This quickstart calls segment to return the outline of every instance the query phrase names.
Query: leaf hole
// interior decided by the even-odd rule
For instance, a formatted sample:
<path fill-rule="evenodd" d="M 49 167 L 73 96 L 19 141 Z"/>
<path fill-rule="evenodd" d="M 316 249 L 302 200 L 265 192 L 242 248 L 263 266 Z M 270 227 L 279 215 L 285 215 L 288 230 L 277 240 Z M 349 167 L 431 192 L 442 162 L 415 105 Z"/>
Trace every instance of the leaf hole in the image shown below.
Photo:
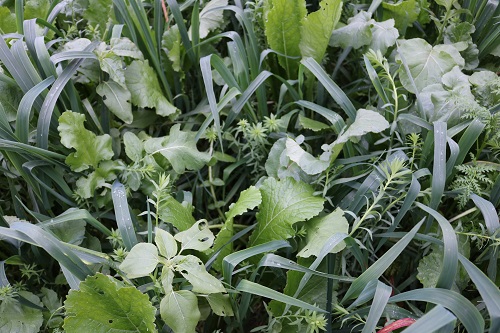
<path fill-rule="evenodd" d="M 112 324 L 113 322 L 113 320 L 111 319 L 107 321 L 109 322 L 108 323 Z"/>

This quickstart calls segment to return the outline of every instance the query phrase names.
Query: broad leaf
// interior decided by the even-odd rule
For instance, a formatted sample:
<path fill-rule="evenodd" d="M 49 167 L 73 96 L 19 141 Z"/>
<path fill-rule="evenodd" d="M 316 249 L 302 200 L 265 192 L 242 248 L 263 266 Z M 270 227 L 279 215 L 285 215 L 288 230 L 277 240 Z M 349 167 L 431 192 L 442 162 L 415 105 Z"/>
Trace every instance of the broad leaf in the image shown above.
<path fill-rule="evenodd" d="M 22 333 L 34 333 L 39 331 L 43 323 L 43 316 L 41 311 L 21 304 L 20 302 L 14 299 L 7 298 L 0 301 L 0 332 L 5 333 L 11 332 Z M 27 291 L 19 291 L 19 295 L 23 297 L 32 303 L 38 306 L 42 306 L 42 304 L 37 296 Z"/>
<path fill-rule="evenodd" d="M 311 57 L 315 59 L 319 64 L 322 60 L 330 39 L 332 32 L 339 20 L 342 10 L 342 1 L 338 0 L 322 0 L 320 3 L 321 8 L 315 12 L 311 13 L 303 20 L 301 32 L 301 39 L 299 45 L 302 57 L 306 58 Z"/>
<path fill-rule="evenodd" d="M 81 283 L 79 291 L 71 290 L 69 293 L 64 305 L 66 310 L 67 316 L 64 321 L 64 328 L 66 332 L 88 332 L 103 333 L 114 332 L 118 333 L 133 332 L 155 332 L 155 309 L 152 305 L 147 295 L 142 293 L 133 286 L 126 286 L 121 282 L 109 276 L 98 273 L 94 276 L 89 276 L 85 281 Z"/>
<path fill-rule="evenodd" d="M 397 39 L 399 36 L 398 30 L 394 26 L 394 19 L 390 19 L 382 22 L 373 21 L 372 30 L 372 40 L 370 44 L 370 48 L 376 51 L 379 50 L 382 54 L 386 53 L 387 49 L 395 44 Z"/>
<path fill-rule="evenodd" d="M 334 212 L 322 217 L 317 217 L 309 221 L 305 224 L 306 232 L 306 245 L 297 255 L 297 256 L 306 258 L 312 256 L 318 256 L 323 247 L 332 235 L 336 233 L 343 233 L 347 234 L 349 231 L 349 225 L 347 220 L 344 216 L 344 211 L 338 207 Z M 345 248 L 345 244 L 343 241 L 331 250 L 331 253 L 335 253 L 339 252 Z"/>
<path fill-rule="evenodd" d="M 134 60 L 127 68 L 125 71 L 125 77 L 127 88 L 131 92 L 133 104 L 142 107 L 155 108 L 157 115 L 175 117 L 178 111 L 176 107 L 171 104 L 166 98 L 161 90 L 156 73 L 149 65 L 148 61 Z"/>
<path fill-rule="evenodd" d="M 169 195 L 169 196 L 160 202 L 160 207 L 158 207 L 158 213 L 161 220 L 170 223 L 180 231 L 183 231 L 188 229 L 195 224 L 196 220 L 192 217 L 193 207 L 186 202 L 182 203 L 178 202 L 176 199 Z"/>
<path fill-rule="evenodd" d="M 172 68 L 177 72 L 181 71 L 181 49 L 182 43 L 178 25 L 176 24 L 169 29 L 164 32 L 162 40 L 162 46 L 171 62 L 172 62 Z"/>
<path fill-rule="evenodd" d="M 177 247 L 177 243 L 173 236 L 168 232 L 158 228 L 155 228 L 155 242 L 158 248 L 159 254 L 166 258 L 170 258 L 174 257 L 177 253 L 178 249 Z"/>
<path fill-rule="evenodd" d="M 223 21 L 223 9 L 217 9 L 215 8 L 226 6 L 228 5 L 228 0 L 211 0 L 213 1 L 206 2 L 205 6 L 199 14 L 199 38 L 203 39 L 212 31 L 218 28 L 222 25 Z M 192 28 L 191 26 L 188 33 L 191 38 L 192 35 Z"/>
<path fill-rule="evenodd" d="M 178 291 L 172 291 L 165 296 L 161 301 L 160 306 L 160 311 L 161 317 L 170 328 L 176 333 L 194 333 L 201 316 L 198 306 L 198 301 L 196 295 L 190 291 L 186 290 L 182 290 Z"/>
<path fill-rule="evenodd" d="M 320 173 L 326 170 L 329 166 L 329 161 L 319 160 L 321 159 L 316 158 L 301 148 L 299 144 L 294 140 L 290 138 L 286 138 L 286 155 L 294 162 L 306 173 L 310 175 L 315 175 Z"/>
<path fill-rule="evenodd" d="M 343 48 L 352 47 L 356 49 L 371 43 L 372 39 L 372 33 L 371 29 L 374 22 L 371 18 L 371 14 L 365 11 L 361 11 L 353 17 L 349 18 L 347 25 L 338 29 L 334 30 L 331 36 L 330 43 L 331 46 L 339 46 Z"/>
<path fill-rule="evenodd" d="M 87 24 L 96 27 L 99 25 L 99 29 L 103 34 L 106 29 L 106 25 L 113 17 L 113 9 L 112 11 L 113 4 L 113 0 L 89 0 L 84 12 L 83 13 L 83 19 L 87 20 Z"/>
<path fill-rule="evenodd" d="M 201 220 L 196 222 L 193 226 L 186 230 L 178 233 L 174 236 L 175 240 L 181 242 L 182 246 L 182 250 L 193 249 L 193 250 L 202 251 L 208 250 L 212 245 L 215 237 L 209 228 L 205 220 Z"/>
<path fill-rule="evenodd" d="M 146 276 L 150 274 L 156 267 L 160 261 L 157 249 L 155 245 L 148 243 L 138 243 L 133 247 L 119 267 L 122 271 L 126 273 L 127 277 L 131 279 Z"/>
<path fill-rule="evenodd" d="M 36 18 L 46 19 L 49 12 L 51 6 L 51 2 L 48 0 L 28 0 L 25 5 L 24 8 L 24 19 L 26 20 Z"/>
<path fill-rule="evenodd" d="M 196 146 L 196 132 L 188 132 L 180 130 L 180 124 L 176 124 L 171 128 L 169 136 L 164 138 L 156 138 L 150 139 L 145 142 L 145 149 L 148 153 L 153 154 L 159 153 L 165 157 L 170 163 L 175 171 L 180 174 L 187 170 L 197 170 L 203 167 L 210 160 L 210 156 L 208 153 L 200 152 Z"/>
<path fill-rule="evenodd" d="M 128 124 L 132 123 L 133 119 L 132 111 L 132 107 L 130 103 L 131 98 L 131 94 L 128 90 L 112 80 L 108 80 L 99 84 L 96 89 L 96 92 L 102 97 L 105 104 L 113 114 L 115 114 L 119 119 Z"/>
<path fill-rule="evenodd" d="M 95 191 L 96 190 L 109 185 L 109 183 L 117 178 L 117 172 L 120 166 L 119 161 L 104 161 L 100 163 L 98 168 L 87 176 L 83 176 L 78 179 L 76 183 L 77 189 L 76 187 L 75 193 L 78 197 L 87 199 L 93 196 Z"/>
<path fill-rule="evenodd" d="M 346 142 L 352 138 L 360 137 L 368 133 L 378 133 L 383 131 L 391 126 L 386 119 L 381 115 L 375 111 L 364 109 L 358 109 L 355 120 L 348 128 L 347 130 L 342 133 L 332 145 L 340 144 Z"/>
<path fill-rule="evenodd" d="M 233 310 L 231 304 L 229 295 L 225 294 L 218 293 L 214 293 L 207 296 L 207 300 L 214 313 L 219 316 L 234 316 Z"/>
<path fill-rule="evenodd" d="M 391 18 L 395 20 L 395 26 L 403 36 L 405 34 L 407 27 L 417 20 L 421 11 L 420 7 L 416 0 L 404 0 L 394 3 L 384 2 L 382 3 L 383 11 L 383 20 L 391 19 Z"/>
<path fill-rule="evenodd" d="M 406 40 L 402 42 L 399 48 L 400 55 L 396 56 L 398 61 L 405 61 L 408 67 L 418 92 L 422 91 L 426 87 L 436 83 L 440 83 L 443 75 L 450 71 L 456 66 L 464 67 L 464 60 L 460 55 L 457 49 L 450 45 L 438 45 L 434 47 L 421 38 L 414 38 L 414 39 Z M 406 90 L 416 94 L 414 87 L 408 74 L 403 68 L 400 73 L 401 82 Z"/>
<path fill-rule="evenodd" d="M 10 122 L 15 121 L 17 116 L 19 104 L 23 96 L 22 91 L 16 85 L 12 84 L 8 84 L 0 81 L 0 104 L 3 108 L 7 116 L 7 120 Z"/>
<path fill-rule="evenodd" d="M 136 45 L 129 39 L 125 37 L 118 38 L 111 38 L 110 43 L 111 51 L 118 56 L 124 57 L 128 57 L 134 59 L 143 60 L 144 58 L 142 53 Z"/>
<path fill-rule="evenodd" d="M 99 163 L 103 160 L 108 160 L 112 158 L 114 154 L 112 150 L 112 142 L 111 137 L 107 134 L 97 136 L 92 132 L 84 128 L 85 115 L 70 111 L 66 111 L 60 116 L 58 129 L 61 139 L 61 143 L 67 148 L 73 148 L 77 151 L 72 153 L 66 158 L 66 163 L 70 166 L 72 170 L 77 172 L 85 170 L 90 167 L 97 168 Z"/>
<path fill-rule="evenodd" d="M 183 256 L 179 255 L 173 259 L 175 270 L 179 272 L 192 284 L 194 293 L 195 292 L 206 294 L 226 292 L 225 289 L 220 281 L 208 272 L 200 259 L 192 255 Z"/>
<path fill-rule="evenodd" d="M 293 236 L 295 232 L 293 228 L 293 224 L 313 217 L 322 211 L 324 199 L 313 195 L 314 189 L 309 185 L 302 182 L 298 182 L 291 178 L 287 178 L 279 181 L 273 178 L 268 178 L 262 185 L 260 189 L 262 196 L 262 202 L 259 213 L 257 215 L 257 226 L 250 238 L 249 248 L 250 247 L 275 240 L 284 240 Z"/>
<path fill-rule="evenodd" d="M 301 51 L 299 46 L 301 39 L 302 22 L 305 17 L 307 12 L 304 0 L 268 0 L 266 7 L 265 18 L 265 33 L 269 44 L 272 49 L 286 56 L 279 56 L 278 59 L 281 66 L 292 76 L 298 68 L 298 59 L 291 59 L 286 57 L 301 57 Z"/>
<path fill-rule="evenodd" d="M 17 30 L 16 22 L 16 18 L 15 14 L 10 11 L 8 7 L 0 6 L 0 33 L 4 34 L 16 32 Z"/>
<path fill-rule="evenodd" d="M 299 118 L 298 120 L 300 124 L 303 128 L 311 130 L 315 132 L 331 128 L 330 126 L 322 122 L 311 119 L 299 114 Z"/>
<path fill-rule="evenodd" d="M 125 149 L 125 152 L 128 158 L 135 162 L 140 162 L 140 161 L 143 157 L 144 146 L 142 140 L 137 137 L 133 132 L 125 132 L 123 135 L 123 141 Z"/>

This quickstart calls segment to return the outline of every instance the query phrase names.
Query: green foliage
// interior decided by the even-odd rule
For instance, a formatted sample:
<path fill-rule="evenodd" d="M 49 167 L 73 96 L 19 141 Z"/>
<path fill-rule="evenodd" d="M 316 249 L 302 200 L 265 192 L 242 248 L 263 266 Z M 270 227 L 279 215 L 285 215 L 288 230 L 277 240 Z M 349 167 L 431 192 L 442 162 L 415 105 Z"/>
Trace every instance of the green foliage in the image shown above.
<path fill-rule="evenodd" d="M 43 323 L 43 318 L 42 314 L 38 309 L 25 305 L 13 298 L 0 299 L 0 332 L 9 332 L 30 333 L 39 332 L 40 329 Z M 20 291 L 16 293 L 36 306 L 41 306 L 42 304 L 37 296 L 30 292 L 26 291 Z"/>

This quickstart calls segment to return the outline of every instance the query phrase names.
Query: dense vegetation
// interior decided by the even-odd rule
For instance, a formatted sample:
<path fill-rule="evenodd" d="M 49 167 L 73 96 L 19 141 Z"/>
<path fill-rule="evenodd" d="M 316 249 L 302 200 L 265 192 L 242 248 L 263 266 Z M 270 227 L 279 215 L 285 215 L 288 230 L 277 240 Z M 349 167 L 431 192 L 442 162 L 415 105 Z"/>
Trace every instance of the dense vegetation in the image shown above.
<path fill-rule="evenodd" d="M 303 0 L 183 0 L 1 0 L 0 9 L 0 332 L 363 332 L 500 332 L 499 205 L 500 201 L 500 4 L 492 0 L 307 1 Z"/>

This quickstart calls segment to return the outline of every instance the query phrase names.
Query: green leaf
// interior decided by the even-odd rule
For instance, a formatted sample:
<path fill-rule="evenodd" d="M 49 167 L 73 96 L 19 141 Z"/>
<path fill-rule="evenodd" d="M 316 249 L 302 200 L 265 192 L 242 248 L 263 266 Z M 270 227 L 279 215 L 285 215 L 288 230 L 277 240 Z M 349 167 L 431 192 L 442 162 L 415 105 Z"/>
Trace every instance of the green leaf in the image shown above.
<path fill-rule="evenodd" d="M 372 40 L 370 44 L 370 48 L 376 51 L 379 50 L 382 54 L 386 53 L 387 49 L 395 44 L 399 34 L 398 30 L 394 26 L 395 22 L 393 18 L 382 22 L 373 21 L 372 30 Z"/>
<path fill-rule="evenodd" d="M 152 244 L 148 243 L 138 243 L 131 249 L 124 261 L 120 264 L 119 268 L 126 273 L 127 277 L 131 279 L 146 276 L 150 274 L 156 267 L 159 264 L 160 260 L 156 246 Z"/>
<path fill-rule="evenodd" d="M 15 332 L 18 333 L 32 333 L 39 332 L 43 322 L 43 316 L 40 310 L 23 305 L 18 301 L 14 299 L 5 299 L 0 302 L 0 332 L 5 333 Z M 43 306 L 38 297 L 30 292 L 26 291 L 19 291 L 18 294 L 37 306 Z"/>
<path fill-rule="evenodd" d="M 428 86 L 437 83 L 441 83 L 442 76 L 453 69 L 457 65 L 462 68 L 464 65 L 464 60 L 460 55 L 457 49 L 450 45 L 438 45 L 434 47 L 421 38 L 415 38 L 414 39 L 406 40 L 401 43 L 399 49 L 400 54 L 396 57 L 399 62 L 402 57 L 407 64 L 415 85 L 419 92 Z M 400 73 L 401 82 L 404 88 L 413 93 L 416 93 L 415 89 L 407 72 L 403 70 Z"/>
<path fill-rule="evenodd" d="M 417 20 L 421 11 L 419 4 L 414 0 L 404 0 L 396 3 L 382 2 L 382 8 L 384 9 L 383 14 L 383 20 L 391 19 L 391 18 L 395 20 L 395 26 L 403 36 L 405 34 L 407 27 Z"/>
<path fill-rule="evenodd" d="M 50 226 L 46 229 L 48 229 L 60 240 L 64 242 L 76 245 L 80 245 L 84 239 L 86 222 L 83 220 L 70 220 L 72 221 L 67 221 L 63 223 L 59 223 L 55 225 Z"/>
<path fill-rule="evenodd" d="M 119 119 L 128 124 L 132 123 L 133 120 L 132 107 L 130 103 L 131 98 L 131 94 L 128 90 L 112 80 L 107 80 L 109 81 L 102 82 L 97 86 L 96 91 L 103 99 L 104 103 L 109 109 L 112 113 L 116 115 Z"/>
<path fill-rule="evenodd" d="M 333 30 L 338 22 L 342 11 L 342 1 L 338 0 L 322 0 L 320 3 L 320 9 L 315 12 L 309 14 L 303 21 L 301 31 L 301 39 L 299 45 L 302 57 L 313 57 L 317 62 L 321 62 L 323 58 Z"/>
<path fill-rule="evenodd" d="M 160 206 L 158 209 L 158 213 L 161 220 L 170 223 L 180 231 L 183 231 L 188 229 L 195 224 L 195 220 L 192 215 L 193 209 L 187 202 L 181 203 L 171 196 L 169 196 L 160 202 Z"/>
<path fill-rule="evenodd" d="M 87 20 L 87 24 L 95 27 L 99 24 L 100 32 L 104 33 L 107 24 L 110 19 L 113 19 L 113 9 L 112 11 L 113 4 L 113 0 L 89 0 L 84 12 L 83 13 L 83 18 Z"/>
<path fill-rule="evenodd" d="M 24 19 L 27 20 L 37 18 L 46 19 L 49 13 L 50 8 L 52 3 L 48 0 L 28 0 L 25 5 L 24 8 Z"/>
<path fill-rule="evenodd" d="M 84 128 L 85 115 L 70 111 L 65 111 L 59 118 L 59 124 L 58 129 L 61 139 L 61 143 L 67 148 L 73 148 L 77 151 L 72 153 L 66 158 L 66 163 L 70 166 L 72 170 L 77 172 L 85 170 L 92 166 L 95 170 L 102 160 L 108 160 L 112 158 L 114 154 L 112 150 L 112 138 L 107 134 L 97 136 L 92 132 Z"/>
<path fill-rule="evenodd" d="M 307 243 L 297 255 L 300 257 L 307 258 L 312 255 L 317 257 L 324 246 L 331 236 L 337 233 L 343 233 L 347 234 L 349 231 L 349 225 L 347 220 L 344 216 L 344 211 L 338 207 L 334 212 L 322 217 L 316 217 L 309 221 L 305 224 L 306 234 L 306 241 Z M 331 253 L 335 253 L 339 252 L 345 248 L 345 242 L 341 242 L 331 250 Z"/>
<path fill-rule="evenodd" d="M 303 128 L 311 130 L 315 132 L 317 132 L 325 129 L 329 129 L 331 127 L 326 124 L 322 122 L 311 119 L 299 114 L 299 118 L 298 120 L 300 124 Z"/>
<path fill-rule="evenodd" d="M 364 109 L 358 109 L 355 120 L 334 142 L 332 145 L 342 144 L 346 142 L 352 138 L 360 137 L 368 133 L 377 133 L 381 132 L 390 127 L 390 125 L 386 119 L 382 115 L 375 111 Z"/>
<path fill-rule="evenodd" d="M 193 292 L 186 290 L 182 290 L 178 291 L 172 291 L 165 296 L 161 301 L 160 306 L 160 311 L 161 317 L 170 328 L 176 333 L 194 333 L 199 320 L 200 320 L 201 314 L 198 307 L 198 301 L 196 296 Z"/>
<path fill-rule="evenodd" d="M 207 300 L 214 313 L 219 316 L 234 316 L 233 310 L 231 304 L 229 295 L 225 294 L 218 293 L 214 293 L 207 296 Z"/>
<path fill-rule="evenodd" d="M 139 48 L 129 39 L 125 37 L 118 38 L 111 38 L 110 43 L 110 51 L 116 55 L 122 57 L 128 57 L 133 59 L 142 60 L 144 59 L 143 55 Z"/>
<path fill-rule="evenodd" d="M 348 24 L 345 26 L 333 31 L 330 41 L 330 46 L 339 46 L 343 48 L 353 47 L 355 50 L 363 46 L 371 44 L 372 38 L 372 33 L 371 29 L 375 20 L 371 20 L 371 14 L 367 12 L 363 11 L 348 19 Z"/>
<path fill-rule="evenodd" d="M 177 253 L 178 249 L 177 247 L 177 243 L 174 237 L 168 232 L 158 228 L 155 228 L 155 242 L 158 248 L 159 254 L 168 259 L 174 257 Z"/>
<path fill-rule="evenodd" d="M 278 56 L 279 64 L 286 70 L 289 75 L 296 72 L 298 68 L 298 60 L 286 57 L 301 57 L 301 51 L 299 46 L 301 39 L 302 23 L 307 13 L 305 1 L 301 0 L 270 0 L 267 4 L 267 10 L 264 14 L 265 16 L 265 33 L 270 47 L 275 51 L 285 56 Z"/>
<path fill-rule="evenodd" d="M 103 333 L 114 332 L 118 333 L 133 332 L 156 332 L 155 321 L 155 309 L 152 305 L 147 295 L 142 293 L 133 286 L 127 287 L 121 282 L 109 276 L 98 273 L 94 276 L 89 276 L 85 281 L 81 283 L 79 291 L 71 290 L 65 302 L 65 307 L 67 315 L 64 321 L 64 328 L 66 332 L 88 332 Z"/>
<path fill-rule="evenodd" d="M 183 256 L 179 255 L 173 259 L 175 270 L 181 273 L 193 286 L 193 292 L 204 293 L 202 294 L 220 293 L 226 291 L 221 282 L 208 272 L 200 259 L 192 255 Z"/>
<path fill-rule="evenodd" d="M 125 77 L 126 85 L 132 96 L 132 103 L 137 106 L 142 107 L 155 108 L 158 115 L 166 117 L 175 118 L 178 112 L 177 108 L 169 102 L 162 92 L 154 69 L 150 67 L 148 61 L 135 60 L 125 69 Z"/>
<path fill-rule="evenodd" d="M 181 250 L 191 249 L 199 251 L 205 251 L 209 249 L 212 245 L 215 238 L 212 232 L 208 227 L 206 220 L 198 221 L 188 229 L 184 231 L 178 233 L 174 236 L 175 240 L 181 242 L 182 246 Z"/>
<path fill-rule="evenodd" d="M 172 67 L 175 71 L 180 72 L 181 70 L 181 47 L 182 43 L 178 25 L 176 24 L 169 29 L 164 32 L 162 39 L 162 46 L 166 53 L 169 59 L 172 63 Z"/>
<path fill-rule="evenodd" d="M 11 122 L 16 120 L 18 112 L 18 108 L 24 93 L 15 85 L 8 84 L 0 81 L 0 104 L 3 108 L 7 117 L 7 121 Z"/>
<path fill-rule="evenodd" d="M 329 167 L 330 163 L 328 160 L 326 161 L 316 158 L 301 148 L 299 144 L 294 140 L 290 138 L 286 138 L 286 155 L 290 160 L 294 162 L 306 173 L 310 175 L 315 175 L 320 173 L 324 171 Z"/>
<path fill-rule="evenodd" d="M 212 31 L 219 28 L 222 24 L 224 22 L 223 17 L 223 9 L 215 9 L 215 8 L 227 6 L 228 4 L 228 0 L 213 0 L 206 3 L 206 4 L 199 14 L 199 38 L 203 39 Z M 192 32 L 192 27 L 191 26 L 188 32 L 191 40 Z"/>
<path fill-rule="evenodd" d="M 108 186 L 109 183 L 117 178 L 116 172 L 120 164 L 118 161 L 104 161 L 100 163 L 98 168 L 86 177 L 83 176 L 78 179 L 76 183 L 77 188 L 75 191 L 75 193 L 78 197 L 86 199 L 90 198 L 94 195 L 94 191 L 98 189 L 103 187 Z"/>
<path fill-rule="evenodd" d="M 165 157 L 170 163 L 175 171 L 180 174 L 187 170 L 197 170 L 203 167 L 210 160 L 210 156 L 208 153 L 200 152 L 196 146 L 196 132 L 180 131 L 180 124 L 176 124 L 171 128 L 169 136 L 162 138 L 156 138 L 150 139 L 145 142 L 145 149 L 147 153 L 154 154 L 159 153 Z"/>
<path fill-rule="evenodd" d="M 16 18 L 15 14 L 10 11 L 8 7 L 1 6 L 0 9 L 0 33 L 4 34 L 16 32 L 17 30 L 16 22 Z"/>
<path fill-rule="evenodd" d="M 137 137 L 133 132 L 128 131 L 123 134 L 123 141 L 125 148 L 125 152 L 128 158 L 135 162 L 140 162 L 143 156 L 144 147 L 143 146 L 142 140 Z"/>
<path fill-rule="evenodd" d="M 262 202 L 259 213 L 257 215 L 257 226 L 250 238 L 249 246 L 253 246 L 269 242 L 275 240 L 284 240 L 293 236 L 295 232 L 292 226 L 296 223 L 313 217 L 319 213 L 323 208 L 324 199 L 313 195 L 314 189 L 309 185 L 302 182 L 298 182 L 291 178 L 287 178 L 279 181 L 273 178 L 269 178 L 263 182 L 260 188 L 262 196 Z"/>

